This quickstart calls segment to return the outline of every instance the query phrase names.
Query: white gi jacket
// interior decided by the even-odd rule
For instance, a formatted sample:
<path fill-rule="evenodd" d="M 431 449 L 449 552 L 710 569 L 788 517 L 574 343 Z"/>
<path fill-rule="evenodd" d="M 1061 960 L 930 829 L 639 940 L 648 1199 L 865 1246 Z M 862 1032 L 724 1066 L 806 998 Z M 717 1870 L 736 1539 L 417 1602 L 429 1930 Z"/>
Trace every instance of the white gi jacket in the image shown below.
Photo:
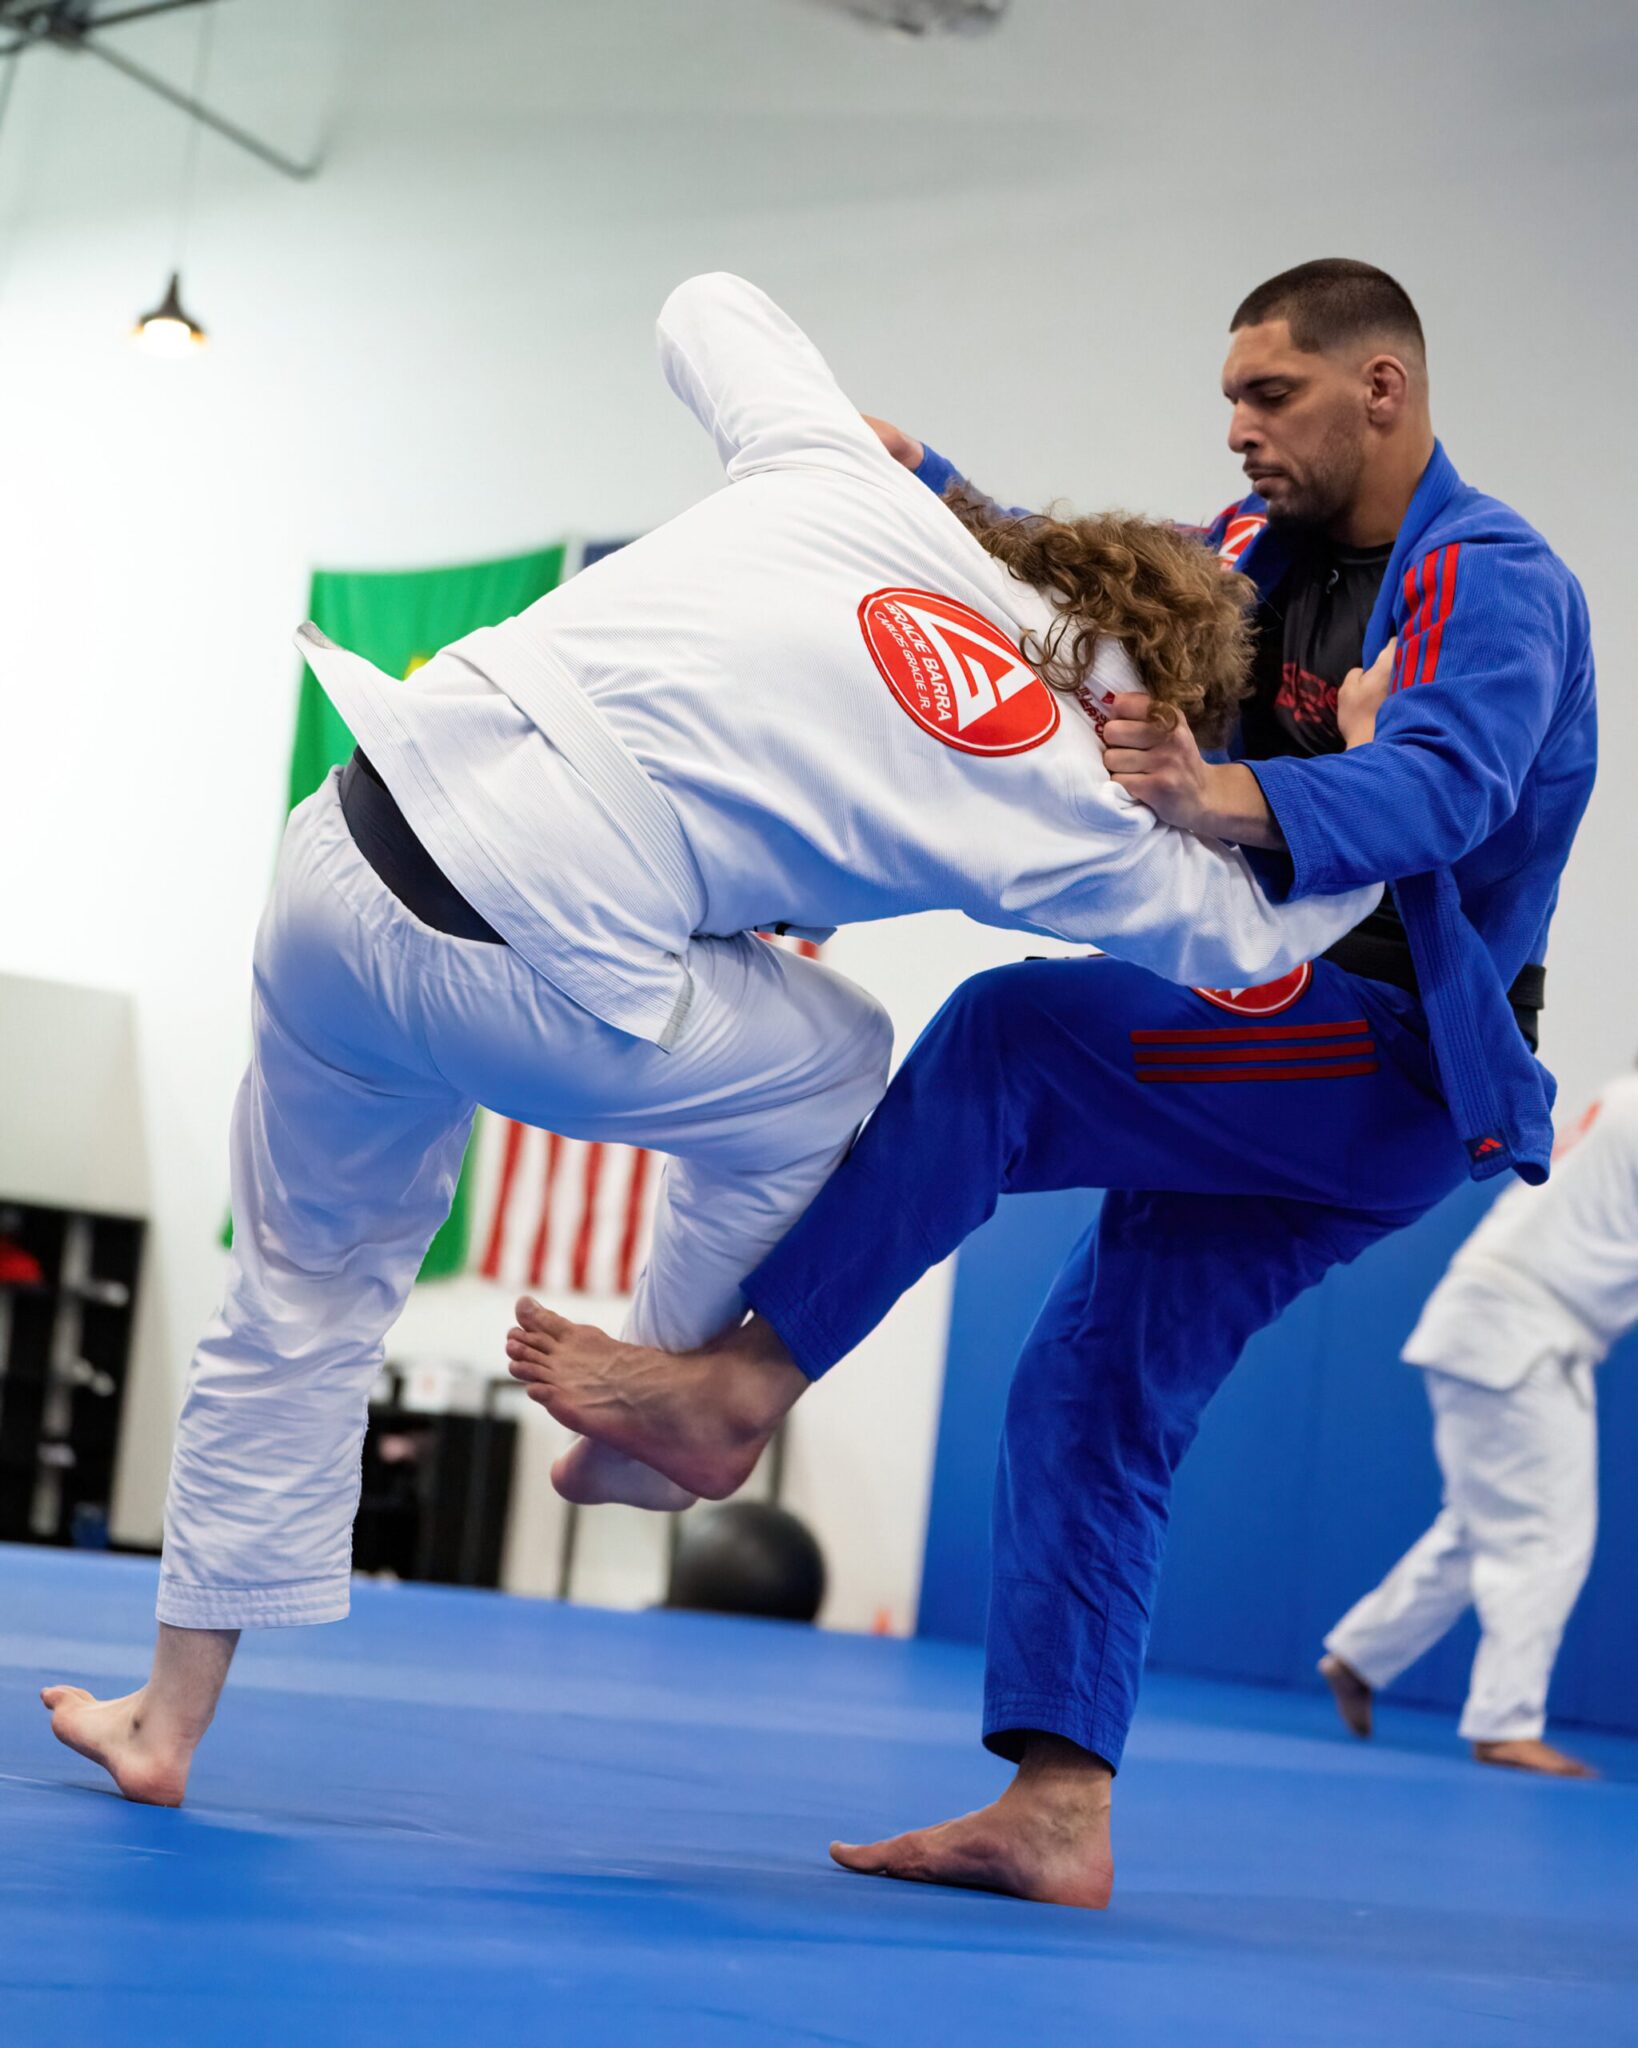
<path fill-rule="evenodd" d="M 812 930 L 932 908 L 957 908 L 983 922 L 1096 945 L 1184 984 L 1241 985 L 1267 980 L 1322 952 L 1373 907 L 1376 889 L 1271 906 L 1241 853 L 1163 825 L 1108 778 L 1092 719 L 1077 700 L 1049 690 L 1018 653 L 1024 634 L 1050 625 L 1049 601 L 1012 577 L 877 443 L 806 336 L 755 286 L 720 273 L 688 280 L 669 296 L 658 323 L 665 376 L 717 442 L 729 487 L 552 592 L 506 624 L 465 637 L 405 680 L 390 679 L 305 626 L 297 641 L 441 870 L 534 969 L 604 1022 L 669 1047 L 687 1018 L 691 937 L 785 926 Z M 1135 687 L 1125 651 L 1107 644 L 1092 678 L 1098 690 Z"/>
<path fill-rule="evenodd" d="M 1402 1354 L 1406 1361 L 1501 1391 L 1518 1385 L 1545 1354 L 1595 1365 L 1638 1319 L 1638 1074 L 1612 1082 L 1578 1128 L 1558 1147 L 1550 1180 L 1539 1188 L 1517 1183 L 1498 1199 L 1460 1250 L 1427 1304 Z"/>

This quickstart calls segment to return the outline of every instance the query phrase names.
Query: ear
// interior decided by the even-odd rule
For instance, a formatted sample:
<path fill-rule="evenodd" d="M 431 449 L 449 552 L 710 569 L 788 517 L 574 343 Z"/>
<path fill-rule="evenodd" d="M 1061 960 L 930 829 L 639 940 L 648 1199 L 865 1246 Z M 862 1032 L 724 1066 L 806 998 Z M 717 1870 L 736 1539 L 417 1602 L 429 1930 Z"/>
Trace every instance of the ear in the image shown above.
<path fill-rule="evenodd" d="M 1403 415 L 1410 401 L 1411 389 L 1410 373 L 1403 359 L 1391 354 L 1380 354 L 1369 359 L 1362 369 L 1367 415 L 1371 424 L 1380 428 L 1390 427 Z"/>

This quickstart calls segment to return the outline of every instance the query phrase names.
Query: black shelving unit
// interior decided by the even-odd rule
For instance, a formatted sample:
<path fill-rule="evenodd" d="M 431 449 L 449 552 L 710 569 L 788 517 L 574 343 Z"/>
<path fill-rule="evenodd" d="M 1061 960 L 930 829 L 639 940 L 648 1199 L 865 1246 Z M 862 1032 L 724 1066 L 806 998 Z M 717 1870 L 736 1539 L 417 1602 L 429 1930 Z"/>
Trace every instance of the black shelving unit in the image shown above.
<path fill-rule="evenodd" d="M 37 1268 L 0 1281 L 0 1540 L 105 1545 L 131 1347 L 145 1226 L 141 1218 L 65 1209 L 0 1198 L 0 1246 L 16 1248 L 9 1268 Z"/>

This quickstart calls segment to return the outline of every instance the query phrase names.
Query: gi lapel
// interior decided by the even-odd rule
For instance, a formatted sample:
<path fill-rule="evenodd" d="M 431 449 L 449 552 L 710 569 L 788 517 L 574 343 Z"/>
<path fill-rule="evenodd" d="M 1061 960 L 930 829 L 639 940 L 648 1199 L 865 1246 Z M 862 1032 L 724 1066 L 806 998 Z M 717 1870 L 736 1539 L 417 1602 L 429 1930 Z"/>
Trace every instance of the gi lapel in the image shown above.
<path fill-rule="evenodd" d="M 1439 514 L 1462 487 L 1461 480 L 1441 443 L 1437 441 L 1403 520 L 1381 584 L 1365 638 L 1362 663 L 1368 668 L 1392 635 L 1394 602 L 1408 566 L 1418 556 L 1423 540 Z"/>

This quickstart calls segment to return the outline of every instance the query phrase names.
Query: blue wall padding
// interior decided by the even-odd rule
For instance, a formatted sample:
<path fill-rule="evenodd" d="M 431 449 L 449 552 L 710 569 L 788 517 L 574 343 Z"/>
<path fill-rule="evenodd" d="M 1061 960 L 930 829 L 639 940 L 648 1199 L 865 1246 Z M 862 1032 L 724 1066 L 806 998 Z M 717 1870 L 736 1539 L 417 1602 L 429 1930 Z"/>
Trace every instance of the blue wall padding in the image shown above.
<path fill-rule="evenodd" d="M 1155 1666 L 1267 1683 L 1309 1685 L 1323 1632 L 1433 1519 L 1440 1491 L 1421 1376 L 1396 1361 L 1421 1303 L 1494 1191 L 1466 1187 L 1422 1221 L 1330 1277 L 1255 1341 L 1210 1410 L 1178 1481 L 1167 1571 L 1150 1649 Z M 982 1636 L 988 1585 L 988 1517 L 995 1456 L 1011 1367 L 1061 1259 L 1098 1210 L 1095 1192 L 1011 1197 L 964 1249 L 958 1266 L 918 1621 L 922 1634 L 972 1640 Z M 1638 1371 L 1638 1336 L 1620 1346 L 1600 1375 L 1602 1521 L 1599 1554 L 1560 1655 L 1550 1707 L 1557 1718 L 1638 1731 Z M 1454 1709 L 1461 1702 L 1476 1635 L 1470 1618 L 1400 1680 L 1394 1696 Z"/>

